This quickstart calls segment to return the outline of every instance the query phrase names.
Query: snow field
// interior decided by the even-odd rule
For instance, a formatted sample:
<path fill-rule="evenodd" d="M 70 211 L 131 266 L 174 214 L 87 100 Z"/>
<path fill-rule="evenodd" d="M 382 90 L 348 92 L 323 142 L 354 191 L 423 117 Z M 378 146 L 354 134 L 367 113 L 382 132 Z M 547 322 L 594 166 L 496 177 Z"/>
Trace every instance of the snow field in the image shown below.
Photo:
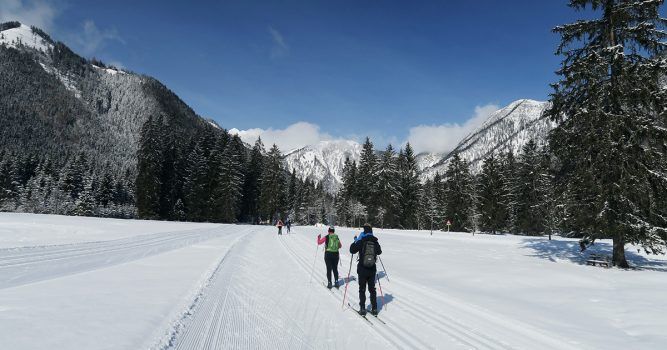
<path fill-rule="evenodd" d="M 258 349 L 341 349 L 354 348 L 383 349 L 662 349 L 667 342 L 667 302 L 663 295 L 667 287 L 667 256 L 645 256 L 628 249 L 629 261 L 640 268 L 629 271 L 586 266 L 576 240 L 482 235 L 420 231 L 375 230 L 383 249 L 382 259 L 388 271 L 378 268 L 384 299 L 378 295 L 381 322 L 368 315 L 371 325 L 342 305 L 344 288 L 329 291 L 321 285 L 326 279 L 322 245 L 316 250 L 316 234 L 325 234 L 325 227 L 293 227 L 292 234 L 277 236 L 277 228 L 260 226 L 195 224 L 0 213 L 0 300 L 0 344 L 7 349 Z M 347 277 L 350 259 L 348 247 L 358 230 L 337 228 L 343 246 L 339 271 L 341 280 Z M 358 300 L 355 258 L 346 298 L 356 308 Z M 595 252 L 610 253 L 610 242 L 601 241 L 592 246 Z"/>

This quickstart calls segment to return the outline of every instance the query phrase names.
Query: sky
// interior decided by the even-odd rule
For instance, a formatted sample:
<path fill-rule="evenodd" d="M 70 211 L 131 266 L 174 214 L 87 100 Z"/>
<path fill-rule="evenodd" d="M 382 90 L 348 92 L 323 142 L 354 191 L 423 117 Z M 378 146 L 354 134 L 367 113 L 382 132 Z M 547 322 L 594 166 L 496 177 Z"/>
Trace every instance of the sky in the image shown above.
<path fill-rule="evenodd" d="M 17 20 L 40 27 L 85 57 L 95 57 L 107 63 L 157 78 L 178 95 L 199 114 L 239 133 L 248 142 L 261 135 L 266 143 L 276 142 L 283 151 L 328 139 L 351 139 L 362 141 L 368 135 L 379 148 L 411 142 L 418 152 L 446 152 L 496 110 L 518 99 L 547 100 L 561 59 L 553 54 L 559 39 L 551 30 L 554 26 L 574 21 L 582 16 L 566 6 L 566 0 L 388 1 L 359 0 L 353 1 L 154 1 L 0 0 L 0 21 Z"/>

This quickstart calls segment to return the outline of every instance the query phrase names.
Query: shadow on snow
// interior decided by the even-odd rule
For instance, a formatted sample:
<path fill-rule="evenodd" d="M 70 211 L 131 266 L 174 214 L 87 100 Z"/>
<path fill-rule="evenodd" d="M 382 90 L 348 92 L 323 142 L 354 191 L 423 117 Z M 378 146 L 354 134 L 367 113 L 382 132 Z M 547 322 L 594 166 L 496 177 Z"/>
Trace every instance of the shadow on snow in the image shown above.
<path fill-rule="evenodd" d="M 568 260 L 576 264 L 585 265 L 587 260 L 591 254 L 595 254 L 607 256 L 611 259 L 612 251 L 612 244 L 603 242 L 595 242 L 595 244 L 588 247 L 584 252 L 580 252 L 579 245 L 577 241 L 548 240 L 543 238 L 524 238 L 521 244 L 523 249 L 526 249 L 532 252 L 528 256 L 535 257 L 555 262 L 558 260 Z M 667 272 L 667 261 L 663 260 L 648 258 L 639 254 L 635 251 L 626 249 L 626 258 L 632 268 L 657 271 L 663 272 Z"/>

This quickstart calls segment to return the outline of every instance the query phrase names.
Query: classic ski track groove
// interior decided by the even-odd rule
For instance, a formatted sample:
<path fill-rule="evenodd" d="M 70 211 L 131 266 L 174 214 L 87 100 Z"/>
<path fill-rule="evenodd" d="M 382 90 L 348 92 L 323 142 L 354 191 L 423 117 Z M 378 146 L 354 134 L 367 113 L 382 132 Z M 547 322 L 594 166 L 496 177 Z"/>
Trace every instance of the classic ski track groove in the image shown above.
<path fill-rule="evenodd" d="M 446 298 L 438 293 L 431 291 L 428 287 L 424 286 L 415 287 L 398 279 L 395 281 L 403 287 L 424 293 L 453 309 L 457 309 L 463 313 L 472 314 L 481 319 L 494 324 L 496 327 L 506 329 L 513 334 L 518 335 L 520 334 L 522 339 L 530 339 L 536 344 L 540 344 L 540 349 L 547 349 L 547 343 L 550 343 L 548 348 L 561 349 L 574 349 L 574 346 L 543 330 L 509 317 L 493 313 L 490 311 L 482 309 L 473 304 L 462 302 L 459 300 L 452 302 L 450 297 Z M 447 316 L 439 314 L 420 314 L 425 318 L 429 318 L 434 325 L 446 323 L 468 331 L 472 336 L 482 338 L 489 341 L 498 342 L 459 321 Z M 424 306 L 418 302 L 410 301 L 401 301 L 396 304 L 409 313 L 411 308 L 416 309 L 424 308 Z M 512 345 L 501 341 L 499 345 L 507 349 L 515 349 Z M 429 321 L 413 314 L 415 318 L 424 322 Z"/>
<path fill-rule="evenodd" d="M 406 348 L 432 348 L 432 346 L 423 342 L 402 327 L 397 325 L 378 323 L 373 323 L 372 320 L 367 319 L 368 323 L 364 322 L 369 327 L 377 332 L 381 337 L 385 341 L 394 347 L 399 349 Z M 287 243 L 280 240 L 282 245 L 293 260 L 297 262 L 304 271 L 310 272 L 310 265 L 312 261 L 308 262 L 302 256 L 302 254 L 298 254 L 295 249 Z M 333 292 L 335 299 L 341 303 L 342 303 L 342 295 L 335 295 L 337 292 Z M 354 293 L 354 291 L 350 292 L 348 288 L 348 296 Z M 349 308 L 346 304 L 343 308 Z M 357 312 L 353 308 L 352 312 Z M 400 336 L 396 334 L 400 332 Z M 320 255 L 318 252 L 318 258 Z M 352 300 L 351 298 L 347 300 Z"/>
<path fill-rule="evenodd" d="M 0 278 L 0 289 L 8 288 L 94 270 L 116 265 L 136 260 L 189 246 L 230 234 L 220 231 L 221 225 L 210 229 L 198 230 L 176 231 L 135 236 L 109 241 L 89 242 L 59 246 L 55 245 L 42 248 L 36 248 L 28 254 L 23 254 L 19 251 L 0 251 Z"/>
<path fill-rule="evenodd" d="M 237 269 L 249 263 L 244 252 L 248 247 L 251 236 L 265 233 L 256 228 L 245 234 L 243 238 L 227 251 L 224 258 L 209 279 L 209 281 L 195 300 L 191 309 L 174 330 L 171 340 L 163 349 L 204 349 L 237 348 L 249 349 L 256 348 L 297 349 L 313 347 L 306 338 L 308 334 L 293 321 L 289 321 L 303 336 L 296 334 L 285 334 L 279 333 L 284 325 L 277 320 L 259 316 L 277 311 L 284 313 L 279 304 L 285 293 L 277 294 L 278 300 L 274 302 L 266 302 L 263 295 L 240 294 L 239 291 L 253 289 L 252 282 L 236 278 Z M 251 311 L 244 317 L 236 318 L 234 311 Z M 247 332 L 254 328 L 256 332 Z"/>
<path fill-rule="evenodd" d="M 455 341 L 465 346 L 477 349 L 502 349 L 509 350 L 518 348 L 507 342 L 492 338 L 482 333 L 478 330 L 448 316 L 430 313 L 417 313 L 411 310 L 428 310 L 428 307 L 416 302 L 401 299 L 391 301 L 404 313 L 417 321 L 432 328 L 438 332 L 447 334 Z M 467 313 L 473 313 L 478 317 L 499 327 L 520 335 L 543 347 L 548 343 L 549 348 L 560 349 L 569 349 L 574 347 L 565 341 L 557 338 L 537 328 L 507 317 L 493 314 L 486 310 L 479 310 L 475 305 L 459 302 L 455 305 L 447 301 L 444 297 L 424 288 L 412 286 L 399 280 L 398 284 L 418 292 L 427 294 L 444 302 L 451 307 Z M 375 322 L 372 328 L 389 340 L 389 337 L 397 337 L 400 342 L 410 342 L 410 338 L 420 345 L 410 344 L 407 347 L 418 348 L 431 348 L 435 345 L 423 343 L 420 339 L 411 336 L 410 332 L 401 327 L 383 319 L 387 323 Z M 298 262 L 301 267 L 309 273 L 312 262 L 305 258 L 297 252 L 295 247 L 291 247 L 287 242 L 280 240 L 282 245 L 294 261 Z M 378 329 L 384 327 L 391 331 L 386 334 Z M 337 296 L 333 290 L 334 297 L 342 302 L 342 296 Z M 396 341 L 391 341 L 394 346 L 401 348 L 406 346 L 399 346 Z M 354 290 L 351 294 L 349 289 L 347 295 L 354 295 Z M 398 333 L 402 333 L 406 338 L 400 337 Z M 317 252 L 320 258 L 321 252 Z"/>

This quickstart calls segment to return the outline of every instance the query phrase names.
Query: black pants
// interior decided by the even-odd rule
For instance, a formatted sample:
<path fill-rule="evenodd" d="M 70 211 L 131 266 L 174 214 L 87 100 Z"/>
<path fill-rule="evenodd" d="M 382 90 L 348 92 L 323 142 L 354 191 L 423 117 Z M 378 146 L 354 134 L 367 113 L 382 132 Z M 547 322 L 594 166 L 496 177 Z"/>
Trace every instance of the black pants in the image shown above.
<path fill-rule="evenodd" d="M 334 280 L 336 283 L 339 278 L 338 270 L 339 256 L 339 252 L 325 252 L 324 257 L 325 262 L 327 270 L 327 279 L 330 284 L 332 281 L 331 276 L 333 270 Z"/>
<path fill-rule="evenodd" d="M 357 270 L 358 274 L 359 294 L 360 308 L 365 309 L 366 296 L 365 295 L 366 290 L 366 286 L 368 286 L 370 296 L 370 300 L 372 309 L 377 309 L 377 298 L 376 294 L 375 283 L 376 271 L 363 268 L 360 268 Z"/>

